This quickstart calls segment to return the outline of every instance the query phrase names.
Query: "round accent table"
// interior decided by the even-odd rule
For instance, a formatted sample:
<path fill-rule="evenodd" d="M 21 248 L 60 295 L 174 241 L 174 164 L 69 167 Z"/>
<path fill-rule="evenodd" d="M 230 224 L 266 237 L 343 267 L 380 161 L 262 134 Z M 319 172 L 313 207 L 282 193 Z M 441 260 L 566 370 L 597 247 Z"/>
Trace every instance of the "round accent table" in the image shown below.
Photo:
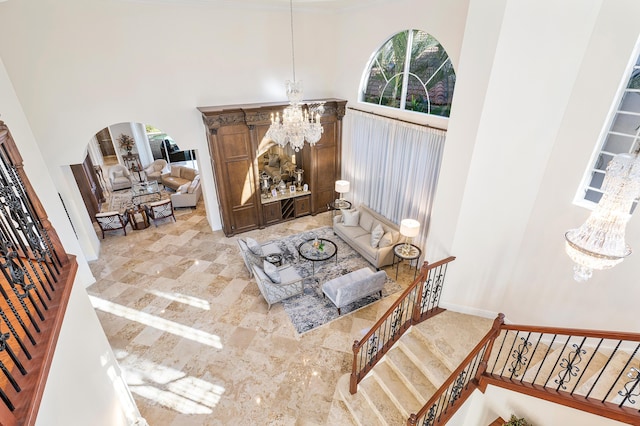
<path fill-rule="evenodd" d="M 409 248 L 408 252 L 404 252 L 405 243 L 400 243 L 393 246 L 394 258 L 394 264 L 396 256 L 398 258 L 398 262 L 396 265 L 396 280 L 397 280 L 399 264 L 404 260 L 410 260 L 410 268 L 411 266 L 411 262 L 418 259 L 421 255 L 421 249 L 413 244 L 409 244 Z M 414 274 L 414 280 L 417 273 L 418 268 L 417 261 L 416 264 Z"/>
<path fill-rule="evenodd" d="M 315 276 L 315 263 L 321 261 L 325 261 L 335 256 L 337 266 L 337 245 L 332 241 L 321 238 L 313 238 L 301 243 L 298 247 L 299 255 L 303 258 L 312 262 L 312 276 Z"/>
<path fill-rule="evenodd" d="M 351 209 L 352 205 L 352 203 L 348 201 L 344 200 L 335 200 L 329 203 L 328 204 L 328 209 L 332 211 L 332 218 L 335 217 L 336 213 L 337 210 L 346 209 Z"/>

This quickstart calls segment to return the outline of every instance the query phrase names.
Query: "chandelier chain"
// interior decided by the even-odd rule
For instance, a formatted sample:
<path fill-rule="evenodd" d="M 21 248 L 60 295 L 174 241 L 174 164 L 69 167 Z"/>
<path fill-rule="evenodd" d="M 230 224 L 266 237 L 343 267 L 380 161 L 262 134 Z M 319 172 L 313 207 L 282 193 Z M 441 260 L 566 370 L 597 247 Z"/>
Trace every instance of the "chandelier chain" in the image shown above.
<path fill-rule="evenodd" d="M 293 0 L 290 0 L 290 18 L 291 40 L 291 44 L 292 60 L 293 82 L 297 81 L 296 80 L 295 65 L 295 57 L 294 38 L 294 34 L 293 13 Z"/>

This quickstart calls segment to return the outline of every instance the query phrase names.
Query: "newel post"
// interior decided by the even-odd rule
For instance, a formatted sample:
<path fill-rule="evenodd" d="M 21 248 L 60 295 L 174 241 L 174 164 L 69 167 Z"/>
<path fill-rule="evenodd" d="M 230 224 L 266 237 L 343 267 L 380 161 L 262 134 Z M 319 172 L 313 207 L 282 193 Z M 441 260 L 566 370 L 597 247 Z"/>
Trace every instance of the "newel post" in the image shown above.
<path fill-rule="evenodd" d="M 482 359 L 478 367 L 475 378 L 476 382 L 480 382 L 480 379 L 486 371 L 488 364 L 488 360 L 491 354 L 494 343 L 496 339 L 500 334 L 501 328 L 504 324 L 504 313 L 499 313 L 493 323 L 491 330 L 491 338 L 488 343 Z M 479 385 L 481 391 L 484 392 L 484 386 Z"/>
<path fill-rule="evenodd" d="M 354 355 L 353 359 L 352 370 L 350 377 L 350 381 L 349 390 L 352 395 L 356 394 L 357 390 L 358 382 L 357 359 L 357 355 L 359 351 L 360 346 L 359 345 L 359 341 L 355 340 L 352 347 Z"/>
<path fill-rule="evenodd" d="M 414 413 L 412 413 L 408 419 L 407 422 L 407 426 L 415 426 L 417 423 L 417 415 Z"/>

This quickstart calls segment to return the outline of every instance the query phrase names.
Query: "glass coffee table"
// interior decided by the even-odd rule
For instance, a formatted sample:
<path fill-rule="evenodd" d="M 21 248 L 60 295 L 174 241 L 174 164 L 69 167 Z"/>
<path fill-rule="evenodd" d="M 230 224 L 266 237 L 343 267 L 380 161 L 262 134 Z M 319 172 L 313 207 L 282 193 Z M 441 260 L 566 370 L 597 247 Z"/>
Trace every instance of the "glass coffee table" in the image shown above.
<path fill-rule="evenodd" d="M 158 183 L 157 181 L 152 181 L 148 182 L 133 183 L 131 191 L 132 195 L 132 204 L 137 206 L 143 203 L 147 203 L 161 200 L 161 194 Z"/>
<path fill-rule="evenodd" d="M 336 259 L 336 266 L 337 264 L 337 247 L 335 243 L 329 240 L 321 238 L 312 238 L 300 244 L 297 248 L 300 256 L 301 257 L 312 262 L 312 276 L 315 276 L 315 263 L 328 260 L 334 256 Z"/>

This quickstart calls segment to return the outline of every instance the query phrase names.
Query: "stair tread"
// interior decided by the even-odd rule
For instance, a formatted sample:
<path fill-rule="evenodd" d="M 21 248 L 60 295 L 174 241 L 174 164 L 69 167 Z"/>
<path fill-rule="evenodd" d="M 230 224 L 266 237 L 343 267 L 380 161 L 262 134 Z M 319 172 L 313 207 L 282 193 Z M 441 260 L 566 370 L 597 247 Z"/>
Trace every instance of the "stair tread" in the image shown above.
<path fill-rule="evenodd" d="M 400 341 L 400 347 L 404 350 L 406 354 L 418 367 L 433 384 L 437 387 L 441 386 L 450 375 L 452 371 L 427 347 L 421 339 L 410 333 L 404 335 Z"/>
<path fill-rule="evenodd" d="M 360 383 L 357 394 L 352 395 L 349 391 L 350 374 L 345 374 L 338 380 L 338 392 L 343 403 L 357 425 L 365 426 L 381 424 L 381 419 L 377 416 L 369 402 L 362 393 L 362 382 Z"/>
<path fill-rule="evenodd" d="M 362 381 L 358 393 L 362 393 L 365 398 L 369 402 L 371 409 L 377 412 L 381 421 L 385 424 L 390 425 L 401 425 L 406 423 L 407 419 L 395 404 L 389 397 L 385 391 L 373 377 L 369 376 Z"/>
<path fill-rule="evenodd" d="M 356 426 L 357 424 L 354 419 L 345 403 L 340 399 L 334 399 L 332 402 L 327 419 L 327 425 Z"/>
<path fill-rule="evenodd" d="M 379 380 L 379 384 L 387 393 L 389 397 L 396 405 L 406 419 L 412 413 L 419 411 L 423 404 L 420 403 L 413 393 L 407 386 L 403 380 L 396 372 L 388 362 L 383 362 L 374 367 L 374 376 Z"/>
<path fill-rule="evenodd" d="M 422 405 L 435 393 L 437 389 L 434 385 L 421 370 L 406 354 L 403 350 L 396 348 L 387 355 L 389 363 L 395 368 L 397 373 L 404 379 L 409 389 L 413 388 L 414 393 Z"/>

